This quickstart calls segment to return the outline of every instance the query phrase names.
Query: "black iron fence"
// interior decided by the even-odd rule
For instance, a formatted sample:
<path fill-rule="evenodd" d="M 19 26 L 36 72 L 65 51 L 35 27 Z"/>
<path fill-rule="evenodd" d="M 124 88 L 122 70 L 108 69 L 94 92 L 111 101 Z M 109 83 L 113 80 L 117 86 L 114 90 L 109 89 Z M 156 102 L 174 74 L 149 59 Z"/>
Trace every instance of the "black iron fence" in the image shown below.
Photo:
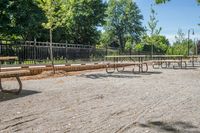
<path fill-rule="evenodd" d="M 37 62 L 48 61 L 50 58 L 50 44 L 49 42 L 45 42 L 27 41 L 9 41 L 1 40 L 0 43 L 0 55 L 3 56 L 17 56 L 20 64 L 28 61 L 30 62 L 31 61 L 35 63 Z M 79 44 L 75 44 L 59 43 L 52 43 L 53 51 L 53 55 L 55 60 L 63 60 L 76 59 L 80 59 L 89 58 L 94 48 L 92 46 Z"/>
<path fill-rule="evenodd" d="M 54 62 L 57 64 L 62 64 L 67 62 L 70 63 L 78 63 L 95 61 L 103 61 L 105 56 L 108 55 L 117 55 L 121 54 L 132 55 L 137 54 L 135 55 L 141 54 L 146 55 L 150 55 L 150 53 L 146 52 L 135 52 L 131 50 L 124 51 L 124 53 L 121 53 L 119 49 L 107 47 L 105 48 L 96 48 L 92 46 L 88 45 L 78 44 L 58 43 L 52 43 L 53 53 Z M 50 58 L 50 44 L 49 42 L 45 42 L 29 41 L 12 41 L 0 40 L 0 56 L 17 56 L 18 60 L 14 62 L 10 62 L 13 64 L 46 64 L 51 63 Z"/>

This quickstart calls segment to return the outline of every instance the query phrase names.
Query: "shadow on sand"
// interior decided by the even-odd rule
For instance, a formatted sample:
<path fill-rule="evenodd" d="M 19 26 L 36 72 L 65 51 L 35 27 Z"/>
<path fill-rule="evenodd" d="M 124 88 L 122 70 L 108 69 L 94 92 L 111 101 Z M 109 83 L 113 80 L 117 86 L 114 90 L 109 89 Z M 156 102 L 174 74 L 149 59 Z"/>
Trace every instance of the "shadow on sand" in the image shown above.
<path fill-rule="evenodd" d="M 191 124 L 192 123 L 179 121 L 175 122 L 167 122 L 155 121 L 151 121 L 146 124 L 139 124 L 140 127 L 146 128 L 150 128 L 159 131 L 157 132 L 162 132 L 177 133 L 200 133 L 200 131 L 198 127 Z"/>
<path fill-rule="evenodd" d="M 106 74 L 108 73 L 105 74 L 101 73 L 103 74 L 98 73 L 100 74 L 93 74 L 81 75 L 81 77 L 84 77 L 92 79 L 106 78 L 110 78 L 108 77 L 113 78 L 138 78 L 142 76 L 138 76 L 131 74 L 133 75 L 118 74 L 120 73 Z"/>
<path fill-rule="evenodd" d="M 155 71 L 147 71 L 149 72 L 141 73 L 137 73 L 137 72 L 133 74 L 145 75 L 149 75 L 160 74 L 163 72 Z"/>
<path fill-rule="evenodd" d="M 36 94 L 41 93 L 41 92 L 29 90 L 22 90 L 22 92 L 18 95 L 11 94 L 7 93 L 4 93 L 0 92 L 0 102 L 7 101 L 7 100 L 11 100 L 23 97 L 26 97 L 27 96 Z"/>
<path fill-rule="evenodd" d="M 84 74 L 79 76 L 84 77 L 92 79 L 106 78 L 110 77 L 111 78 L 130 78 L 128 79 L 133 78 L 140 78 L 142 74 L 143 75 L 149 75 L 156 74 L 160 74 L 163 72 L 154 72 L 138 73 L 137 72 L 133 73 L 132 71 L 124 71 L 120 72 L 115 72 L 111 74 L 105 73 L 101 73 L 93 74 L 95 73 L 91 74 Z"/>
<path fill-rule="evenodd" d="M 187 66 L 186 68 L 182 67 L 184 68 L 179 67 L 175 67 L 174 69 L 174 67 L 160 68 L 154 68 L 155 70 L 158 69 L 165 69 L 178 70 L 194 70 L 199 68 L 197 67 Z"/>

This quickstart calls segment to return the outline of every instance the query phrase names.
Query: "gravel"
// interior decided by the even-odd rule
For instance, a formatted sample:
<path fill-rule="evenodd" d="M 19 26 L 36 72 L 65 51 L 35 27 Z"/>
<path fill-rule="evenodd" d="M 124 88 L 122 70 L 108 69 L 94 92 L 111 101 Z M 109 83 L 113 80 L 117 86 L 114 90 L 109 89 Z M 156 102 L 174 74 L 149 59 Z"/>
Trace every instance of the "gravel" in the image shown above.
<path fill-rule="evenodd" d="M 179 69 L 175 70 L 171 69 L 151 69 L 148 73 L 138 74 L 132 74 L 131 72 L 127 71 L 120 73 L 107 74 L 104 70 L 80 73 L 77 75 L 57 77 L 35 80 L 23 80 L 24 88 L 23 92 L 19 96 L 15 96 L 8 94 L 4 94 L 0 93 L 0 132 L 17 132 L 28 133 L 32 132 L 41 133 L 57 133 L 69 132 L 76 133 L 120 133 L 124 132 L 131 133 L 174 133 L 178 132 L 183 133 L 200 133 L 200 68 L 194 69 Z M 16 85 L 16 81 L 5 81 L 2 86 L 12 87 Z"/>

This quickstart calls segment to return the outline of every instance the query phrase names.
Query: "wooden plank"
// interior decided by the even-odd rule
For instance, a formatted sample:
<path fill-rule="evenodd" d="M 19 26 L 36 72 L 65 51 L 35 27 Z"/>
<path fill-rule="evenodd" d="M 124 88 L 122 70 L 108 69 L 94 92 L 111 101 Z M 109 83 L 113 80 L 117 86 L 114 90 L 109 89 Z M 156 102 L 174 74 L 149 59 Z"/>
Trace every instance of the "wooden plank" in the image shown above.
<path fill-rule="evenodd" d="M 10 71 L 0 72 L 0 78 L 7 78 L 19 76 L 24 76 L 30 74 L 30 71 L 28 70 L 19 70 L 15 71 Z"/>
<path fill-rule="evenodd" d="M 0 56 L 0 61 L 6 61 L 13 60 L 17 60 L 19 58 L 15 56 Z"/>

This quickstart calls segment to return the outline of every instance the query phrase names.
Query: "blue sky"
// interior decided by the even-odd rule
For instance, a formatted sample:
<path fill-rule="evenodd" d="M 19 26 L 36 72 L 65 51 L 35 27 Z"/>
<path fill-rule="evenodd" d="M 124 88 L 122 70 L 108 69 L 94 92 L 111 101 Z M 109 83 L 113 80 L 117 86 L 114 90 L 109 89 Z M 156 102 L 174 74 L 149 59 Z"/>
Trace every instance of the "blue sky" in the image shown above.
<path fill-rule="evenodd" d="M 187 38 L 187 34 L 188 30 L 189 29 L 193 28 L 195 31 L 195 35 L 191 35 L 191 38 L 199 39 L 200 41 L 200 26 L 198 26 L 198 23 L 200 23 L 200 7 L 197 3 L 196 0 L 171 0 L 171 1 L 165 4 L 159 5 L 155 5 L 154 8 L 156 10 L 157 14 L 157 18 L 159 21 L 158 25 L 163 28 L 162 29 L 161 34 L 164 35 L 172 42 L 174 41 L 174 37 L 177 33 L 178 29 L 181 28 L 186 35 Z M 155 4 L 153 2 L 153 0 L 135 0 L 141 11 L 144 17 L 143 25 L 147 26 L 147 22 L 149 21 L 150 10 L 151 4 Z"/>

